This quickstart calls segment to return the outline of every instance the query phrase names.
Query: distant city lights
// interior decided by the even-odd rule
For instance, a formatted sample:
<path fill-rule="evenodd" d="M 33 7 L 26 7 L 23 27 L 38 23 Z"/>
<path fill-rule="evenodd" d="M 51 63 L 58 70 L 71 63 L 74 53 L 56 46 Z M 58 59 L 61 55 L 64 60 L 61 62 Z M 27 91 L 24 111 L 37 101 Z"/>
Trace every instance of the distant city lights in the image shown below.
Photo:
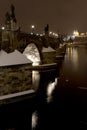
<path fill-rule="evenodd" d="M 79 36 L 79 33 L 76 29 L 73 33 L 74 36 L 77 37 Z"/>
<path fill-rule="evenodd" d="M 49 33 L 50 38 L 51 37 L 53 37 L 58 38 L 58 34 L 51 31 Z"/>

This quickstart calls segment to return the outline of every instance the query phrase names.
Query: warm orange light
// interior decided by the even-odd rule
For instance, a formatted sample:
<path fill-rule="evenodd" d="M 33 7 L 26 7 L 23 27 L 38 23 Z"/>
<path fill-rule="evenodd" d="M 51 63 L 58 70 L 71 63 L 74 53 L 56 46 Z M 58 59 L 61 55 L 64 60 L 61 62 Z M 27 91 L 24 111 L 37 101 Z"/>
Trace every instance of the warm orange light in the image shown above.
<path fill-rule="evenodd" d="M 77 37 L 79 36 L 79 33 L 76 29 L 73 33 L 74 36 Z"/>

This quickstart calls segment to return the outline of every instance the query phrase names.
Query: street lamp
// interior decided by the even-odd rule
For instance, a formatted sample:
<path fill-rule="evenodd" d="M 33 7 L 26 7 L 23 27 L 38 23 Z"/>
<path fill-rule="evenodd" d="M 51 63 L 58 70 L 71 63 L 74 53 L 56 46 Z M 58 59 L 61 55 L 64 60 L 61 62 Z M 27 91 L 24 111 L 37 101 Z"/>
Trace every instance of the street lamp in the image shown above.
<path fill-rule="evenodd" d="M 5 27 L 3 26 L 0 28 L 3 30 L 5 30 Z"/>
<path fill-rule="evenodd" d="M 33 25 L 31 25 L 31 33 L 34 34 L 35 26 Z"/>

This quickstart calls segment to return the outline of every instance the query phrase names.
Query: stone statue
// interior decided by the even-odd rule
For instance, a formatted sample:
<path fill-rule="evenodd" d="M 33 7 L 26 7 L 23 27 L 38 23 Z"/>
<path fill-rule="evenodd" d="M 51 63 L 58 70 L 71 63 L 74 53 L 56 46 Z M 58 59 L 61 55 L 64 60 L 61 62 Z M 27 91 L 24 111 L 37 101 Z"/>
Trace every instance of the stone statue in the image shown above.
<path fill-rule="evenodd" d="M 49 25 L 47 23 L 47 26 L 45 28 L 45 32 L 48 32 L 49 30 Z"/>

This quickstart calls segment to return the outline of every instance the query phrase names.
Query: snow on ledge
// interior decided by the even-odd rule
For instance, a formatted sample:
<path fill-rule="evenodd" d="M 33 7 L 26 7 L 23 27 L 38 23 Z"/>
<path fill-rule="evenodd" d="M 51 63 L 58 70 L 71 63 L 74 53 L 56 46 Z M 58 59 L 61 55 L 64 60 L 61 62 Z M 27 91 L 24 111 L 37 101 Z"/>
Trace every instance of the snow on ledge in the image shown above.
<path fill-rule="evenodd" d="M 55 50 L 53 48 L 49 47 L 47 48 L 43 47 L 42 52 L 55 52 Z"/>
<path fill-rule="evenodd" d="M 2 100 L 12 98 L 22 96 L 29 94 L 31 94 L 35 92 L 33 89 L 29 89 L 31 90 L 28 90 L 16 93 L 6 95 L 0 96 L 0 100 Z"/>
<path fill-rule="evenodd" d="M 10 53 L 6 53 L 5 51 L 1 50 L 0 53 L 0 66 L 4 66 L 15 65 L 22 64 L 33 63 L 28 59 L 23 55 L 23 54 L 16 50 L 14 52 Z"/>

